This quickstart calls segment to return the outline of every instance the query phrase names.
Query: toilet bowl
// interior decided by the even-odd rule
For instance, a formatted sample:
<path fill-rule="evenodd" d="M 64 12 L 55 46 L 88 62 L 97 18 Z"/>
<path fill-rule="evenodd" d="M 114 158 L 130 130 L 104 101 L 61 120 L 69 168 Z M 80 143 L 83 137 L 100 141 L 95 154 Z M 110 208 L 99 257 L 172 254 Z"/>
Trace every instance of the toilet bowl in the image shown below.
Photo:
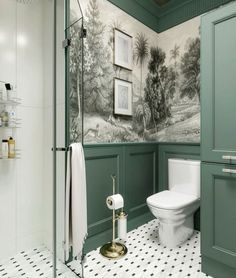
<path fill-rule="evenodd" d="M 174 247 L 183 243 L 192 236 L 194 230 L 193 227 L 193 218 L 194 212 L 200 207 L 200 161 L 176 159 L 168 159 L 168 171 L 169 189 L 153 195 L 147 198 L 147 205 L 152 213 L 159 221 L 159 239 L 161 244 L 170 247 Z"/>

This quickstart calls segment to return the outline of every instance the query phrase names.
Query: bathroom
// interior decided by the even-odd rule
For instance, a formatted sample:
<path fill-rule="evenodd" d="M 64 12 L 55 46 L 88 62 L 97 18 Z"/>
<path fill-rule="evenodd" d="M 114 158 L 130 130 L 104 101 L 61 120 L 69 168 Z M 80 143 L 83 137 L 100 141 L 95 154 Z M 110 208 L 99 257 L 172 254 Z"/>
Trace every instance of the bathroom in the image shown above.
<path fill-rule="evenodd" d="M 1 0 L 0 7 L 0 176 L 0 277 L 152 277 L 195 277 L 236 278 L 236 253 L 235 174 L 235 135 L 230 122 L 236 118 L 233 113 L 235 100 L 233 92 L 236 66 L 235 52 L 236 42 L 232 33 L 235 28 L 236 2 L 227 0 L 202 1 L 154 0 L 143 1 L 137 0 L 121 1 L 113 0 Z M 86 208 L 86 216 L 79 223 L 86 223 L 88 234 L 78 257 L 67 250 L 67 184 L 69 173 L 68 162 L 73 161 L 72 143 L 79 144 L 84 152 L 86 177 L 85 190 L 74 203 L 79 212 Z M 122 195 L 122 203 L 116 211 L 108 208 L 108 197 L 114 193 Z M 115 258 L 110 259 L 108 245 L 114 243 L 124 249 Z"/>

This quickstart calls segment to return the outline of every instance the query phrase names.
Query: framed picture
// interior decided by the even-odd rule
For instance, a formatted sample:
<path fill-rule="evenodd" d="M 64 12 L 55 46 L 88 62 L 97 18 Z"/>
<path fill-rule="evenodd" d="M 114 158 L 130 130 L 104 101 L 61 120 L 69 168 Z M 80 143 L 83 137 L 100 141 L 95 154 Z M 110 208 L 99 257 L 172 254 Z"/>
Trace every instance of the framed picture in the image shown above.
<path fill-rule="evenodd" d="M 133 62 L 133 54 L 132 37 L 125 33 L 117 29 L 114 29 L 114 64 L 121 67 L 125 68 L 129 70 L 132 70 Z"/>
<path fill-rule="evenodd" d="M 114 114 L 132 116 L 132 83 L 121 79 L 115 78 L 114 81 Z"/>

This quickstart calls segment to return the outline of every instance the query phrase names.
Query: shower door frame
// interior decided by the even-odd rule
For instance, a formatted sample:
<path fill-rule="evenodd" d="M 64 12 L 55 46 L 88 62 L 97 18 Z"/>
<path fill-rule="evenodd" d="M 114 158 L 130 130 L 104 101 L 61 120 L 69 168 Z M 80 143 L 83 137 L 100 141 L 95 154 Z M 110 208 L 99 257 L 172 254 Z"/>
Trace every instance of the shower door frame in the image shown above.
<path fill-rule="evenodd" d="M 78 6 L 80 10 L 82 16 L 75 22 L 71 26 L 70 21 L 70 0 L 64 0 L 65 23 L 64 24 L 64 40 L 62 43 L 62 47 L 64 47 L 65 63 L 65 116 L 65 146 L 61 147 L 57 147 L 57 69 L 58 71 L 57 57 L 57 0 L 53 0 L 53 68 L 53 148 L 52 146 L 53 154 L 53 278 L 57 278 L 57 209 L 57 186 L 58 188 L 57 179 L 57 151 L 65 151 L 65 162 L 67 162 L 67 151 L 69 150 L 69 146 L 71 142 L 70 135 L 70 27 L 80 21 L 81 21 L 81 57 L 81 85 L 80 83 L 81 101 L 80 105 L 81 109 L 81 142 L 83 145 L 84 113 L 84 46 L 84 20 L 82 10 L 79 1 L 77 0 Z M 83 261 L 81 262 L 82 268 L 82 278 L 84 277 L 83 270 Z M 65 251 L 64 254 L 64 262 L 66 265 L 65 256 Z M 65 174 L 66 172 L 66 166 L 65 168 Z"/>

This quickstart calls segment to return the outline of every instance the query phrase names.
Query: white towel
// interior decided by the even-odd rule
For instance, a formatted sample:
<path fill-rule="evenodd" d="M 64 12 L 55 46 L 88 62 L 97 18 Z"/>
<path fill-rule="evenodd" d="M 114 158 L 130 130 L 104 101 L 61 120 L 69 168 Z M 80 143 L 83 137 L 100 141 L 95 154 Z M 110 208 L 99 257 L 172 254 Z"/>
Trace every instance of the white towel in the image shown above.
<path fill-rule="evenodd" d="M 81 143 L 74 143 L 70 145 L 70 150 L 67 157 L 67 171 L 66 184 L 65 225 L 65 238 L 66 260 L 68 260 L 70 251 L 72 246 L 73 254 L 73 258 L 81 258 L 83 247 L 84 242 L 87 236 L 87 202 L 86 183 L 86 179 L 85 162 L 83 148 Z"/>

